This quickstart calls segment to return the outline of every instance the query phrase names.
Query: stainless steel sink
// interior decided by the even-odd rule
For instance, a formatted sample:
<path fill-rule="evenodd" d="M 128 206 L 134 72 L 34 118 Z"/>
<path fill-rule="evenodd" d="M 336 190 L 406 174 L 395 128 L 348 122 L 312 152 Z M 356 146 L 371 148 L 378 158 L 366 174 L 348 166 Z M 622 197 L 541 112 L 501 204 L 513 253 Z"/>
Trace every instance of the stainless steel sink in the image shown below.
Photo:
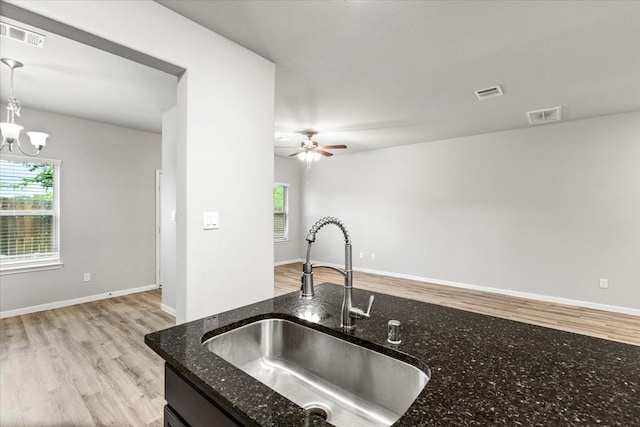
<path fill-rule="evenodd" d="M 407 363 L 285 319 L 266 319 L 251 323 L 211 338 L 203 343 L 209 350 L 310 412 L 322 417 L 335 426 L 390 426 L 404 414 L 428 382 L 430 375 Z"/>

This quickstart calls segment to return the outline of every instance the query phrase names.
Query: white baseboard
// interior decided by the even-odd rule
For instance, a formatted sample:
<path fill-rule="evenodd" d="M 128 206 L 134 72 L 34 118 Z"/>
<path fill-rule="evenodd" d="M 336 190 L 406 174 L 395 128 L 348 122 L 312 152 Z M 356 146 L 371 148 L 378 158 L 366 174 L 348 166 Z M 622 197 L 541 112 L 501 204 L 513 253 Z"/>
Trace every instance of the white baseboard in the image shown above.
<path fill-rule="evenodd" d="M 597 303 L 586 301 L 563 298 L 518 291 L 490 287 L 436 279 L 391 272 L 362 268 L 353 267 L 353 270 L 373 274 L 406 279 L 415 281 L 480 291 L 499 294 L 521 298 L 567 305 L 632 315 L 640 316 L 640 310 L 631 308 Z M 326 265 L 342 269 L 345 266 L 334 264 L 316 262 L 319 264 Z M 316 260 L 311 262 L 315 264 Z"/>
<path fill-rule="evenodd" d="M 161 310 L 175 317 L 176 317 L 176 309 L 174 308 L 172 308 L 164 304 L 161 304 Z"/>
<path fill-rule="evenodd" d="M 79 304 L 101 300 L 136 293 L 157 289 L 159 288 L 155 283 L 151 285 L 128 289 L 115 291 L 73 299 L 38 305 L 34 306 L 0 312 L 0 319 L 43 311 L 53 309 Z"/>
<path fill-rule="evenodd" d="M 288 264 L 300 262 L 304 262 L 304 260 L 300 258 L 298 259 L 294 259 L 283 261 L 279 261 L 274 263 L 274 266 L 278 266 Z"/>

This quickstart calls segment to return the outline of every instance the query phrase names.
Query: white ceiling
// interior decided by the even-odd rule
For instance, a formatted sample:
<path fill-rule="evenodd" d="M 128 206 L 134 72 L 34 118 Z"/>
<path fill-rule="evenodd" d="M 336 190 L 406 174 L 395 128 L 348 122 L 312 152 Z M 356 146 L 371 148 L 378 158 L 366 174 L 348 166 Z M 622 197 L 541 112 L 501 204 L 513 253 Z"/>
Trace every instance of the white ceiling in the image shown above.
<path fill-rule="evenodd" d="M 157 0 L 164 5 L 276 63 L 275 131 L 286 138 L 275 145 L 289 145 L 293 148 L 275 150 L 278 155 L 290 154 L 303 137 L 298 133 L 310 129 L 320 132 L 315 139 L 321 144 L 346 143 L 352 152 L 523 127 L 528 126 L 525 111 L 563 105 L 563 120 L 572 120 L 640 109 L 640 1 L 504 1 L 223 1 Z M 26 65 L 16 72 L 16 94 L 26 106 L 147 130 L 160 132 L 160 113 L 175 104 L 176 77 L 49 33 L 43 49 L 36 49 L 5 38 L 0 39 L 1 56 L 16 58 Z M 472 91 L 500 83 L 506 96 L 479 102 Z M 8 95 L 8 71 L 2 66 L 2 100 Z"/>
<path fill-rule="evenodd" d="M 43 48 L 38 48 L 4 37 L 0 38 L 0 57 L 16 59 L 25 66 L 14 71 L 15 96 L 22 102 L 24 108 L 31 108 L 83 118 L 156 133 L 161 132 L 162 113 L 176 105 L 176 89 L 177 77 L 69 39 L 2 16 L 1 21 L 46 35 Z M 0 101 L 5 104 L 10 93 L 10 69 L 0 63 Z M 2 121 L 6 120 L 5 111 L 2 110 Z"/>
<path fill-rule="evenodd" d="M 564 118 L 571 120 L 640 109 L 640 1 L 467 1 L 219 1 L 157 0 L 158 2 L 272 61 L 277 65 L 276 80 L 275 129 L 285 134 L 311 129 L 319 131 L 316 140 L 320 143 L 347 143 L 351 152 L 524 127 L 528 126 L 525 111 L 562 105 Z M 472 91 L 501 84 L 506 96 L 477 102 Z M 294 146 L 303 138 L 289 135 L 289 145 Z M 293 150 L 278 150 L 279 155 Z"/>

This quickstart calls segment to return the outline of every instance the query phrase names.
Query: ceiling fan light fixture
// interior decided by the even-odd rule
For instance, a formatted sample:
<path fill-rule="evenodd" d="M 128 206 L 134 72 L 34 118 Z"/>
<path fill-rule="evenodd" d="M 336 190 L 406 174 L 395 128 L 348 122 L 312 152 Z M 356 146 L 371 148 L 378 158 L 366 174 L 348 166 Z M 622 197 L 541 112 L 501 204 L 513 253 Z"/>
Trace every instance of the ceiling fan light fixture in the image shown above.
<path fill-rule="evenodd" d="M 307 139 L 302 141 L 299 148 L 301 151 L 289 155 L 289 157 L 296 157 L 302 161 L 306 162 L 308 166 L 311 162 L 320 160 L 323 157 L 330 157 L 334 154 L 326 150 L 339 149 L 345 149 L 348 147 L 344 144 L 336 145 L 325 145 L 321 146 L 315 141 L 311 139 L 316 132 L 311 131 L 306 132 Z"/>
<path fill-rule="evenodd" d="M 319 160 L 321 157 L 321 155 L 315 152 L 311 151 L 303 151 L 297 155 L 298 158 L 308 163 Z"/>

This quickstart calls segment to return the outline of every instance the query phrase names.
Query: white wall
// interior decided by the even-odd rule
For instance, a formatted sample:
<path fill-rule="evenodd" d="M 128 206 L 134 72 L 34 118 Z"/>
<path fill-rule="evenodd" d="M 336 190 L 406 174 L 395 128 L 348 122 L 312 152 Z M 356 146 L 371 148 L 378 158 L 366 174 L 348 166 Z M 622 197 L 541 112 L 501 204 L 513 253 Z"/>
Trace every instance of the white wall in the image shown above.
<path fill-rule="evenodd" d="M 302 234 L 301 226 L 302 212 L 302 191 L 304 191 L 304 184 L 302 176 L 302 161 L 287 158 L 275 157 L 275 182 L 284 183 L 289 184 L 289 241 L 274 243 L 274 262 L 277 264 L 300 259 L 301 247 L 302 241 L 306 235 Z"/>
<path fill-rule="evenodd" d="M 273 265 L 272 212 L 273 152 L 274 64 L 154 2 L 148 1 L 105 1 L 96 2 L 62 1 L 51 2 L 31 1 L 10 1 L 20 7 L 186 69 L 178 84 L 178 139 L 176 173 L 177 214 L 176 235 L 177 247 L 176 300 L 177 322 L 183 322 L 271 297 L 273 293 Z M 216 211 L 220 213 L 220 230 L 205 231 L 201 228 L 203 211 Z M 251 275 L 247 275 L 247 265 L 251 265 Z"/>
<path fill-rule="evenodd" d="M 342 218 L 352 234 L 355 267 L 634 309 L 640 309 L 640 111 L 589 119 L 340 156 L 316 164 L 305 192 L 303 229 L 325 214 Z M 318 235 L 312 254 L 314 260 L 343 264 L 342 240 L 337 231 L 326 227 Z M 599 289 L 599 278 L 609 278 L 609 289 Z"/>
<path fill-rule="evenodd" d="M 177 107 L 163 113 L 162 128 L 162 162 L 160 219 L 161 223 L 161 256 L 160 265 L 162 292 L 162 308 L 168 312 L 175 314 L 177 285 L 176 274 L 176 217 L 172 219 L 171 214 L 176 212 L 176 172 L 177 136 L 178 131 L 177 124 Z"/>
<path fill-rule="evenodd" d="M 151 285 L 155 284 L 155 170 L 161 166 L 161 139 L 160 135 L 24 108 L 19 123 L 28 129 L 37 129 L 49 133 L 50 137 L 41 157 L 61 160 L 61 220 L 60 229 L 61 257 L 64 265 L 61 269 L 5 275 L 1 276 L 0 295 L 0 311 L 4 312 Z M 82 275 L 86 272 L 91 273 L 91 281 L 84 284 Z"/>

